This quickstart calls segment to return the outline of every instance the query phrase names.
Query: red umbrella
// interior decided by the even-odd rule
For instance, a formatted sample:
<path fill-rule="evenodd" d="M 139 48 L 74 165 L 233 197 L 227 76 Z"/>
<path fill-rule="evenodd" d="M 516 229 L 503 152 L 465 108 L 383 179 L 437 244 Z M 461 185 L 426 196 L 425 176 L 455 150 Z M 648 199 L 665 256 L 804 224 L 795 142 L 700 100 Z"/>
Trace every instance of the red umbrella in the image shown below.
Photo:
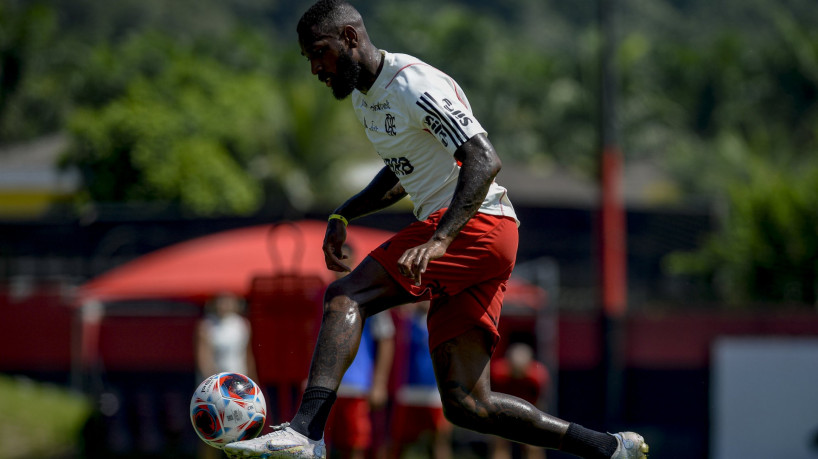
<path fill-rule="evenodd" d="M 242 296 L 247 295 L 253 276 L 268 274 L 300 274 L 319 277 L 328 283 L 335 279 L 335 274 L 326 268 L 321 247 L 327 223 L 320 221 L 304 220 L 273 225 L 261 225 L 226 231 L 194 239 L 161 249 L 133 260 L 91 280 L 80 287 L 80 304 L 87 300 L 111 301 L 145 299 L 173 299 L 201 301 L 221 292 L 230 292 Z M 350 225 L 348 232 L 348 242 L 361 258 L 391 236 L 391 232 Z"/>

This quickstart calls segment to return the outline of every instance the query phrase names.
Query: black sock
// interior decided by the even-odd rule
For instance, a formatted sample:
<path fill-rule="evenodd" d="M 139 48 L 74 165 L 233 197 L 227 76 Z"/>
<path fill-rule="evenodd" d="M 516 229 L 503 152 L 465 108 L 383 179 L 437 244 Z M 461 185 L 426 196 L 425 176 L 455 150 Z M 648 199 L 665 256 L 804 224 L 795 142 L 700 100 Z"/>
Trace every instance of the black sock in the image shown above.
<path fill-rule="evenodd" d="M 308 437 L 313 440 L 320 440 L 323 436 L 324 429 L 332 406 L 336 399 L 336 395 L 335 391 L 321 387 L 309 387 L 305 391 L 302 397 L 301 403 L 297 412 L 290 424 L 290 427 L 297 432 Z"/>
<path fill-rule="evenodd" d="M 595 431 L 583 427 L 572 422 L 563 438 L 560 450 L 572 454 L 588 459 L 610 459 L 617 447 L 618 443 L 615 437 L 609 434 Z"/>

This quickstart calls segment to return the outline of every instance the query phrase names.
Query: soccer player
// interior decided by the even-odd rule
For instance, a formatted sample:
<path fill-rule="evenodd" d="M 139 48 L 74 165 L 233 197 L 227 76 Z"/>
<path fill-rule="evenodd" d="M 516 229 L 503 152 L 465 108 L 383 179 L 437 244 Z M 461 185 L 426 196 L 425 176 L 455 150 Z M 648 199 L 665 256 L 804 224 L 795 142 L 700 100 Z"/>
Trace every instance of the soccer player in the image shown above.
<path fill-rule="evenodd" d="M 297 27 L 299 43 L 312 71 L 339 100 L 351 95 L 354 112 L 385 166 L 363 190 L 339 206 L 329 218 L 323 246 L 327 268 L 337 271 L 349 271 L 341 252 L 349 221 L 385 208 L 408 195 L 413 203 L 416 220 L 368 255 L 351 273 L 328 286 L 324 301 L 324 313 L 306 387 L 298 410 L 291 422 L 260 438 L 226 445 L 225 451 L 233 457 L 280 457 L 325 458 L 323 430 L 341 378 L 356 353 L 364 321 L 369 316 L 398 305 L 431 299 L 428 326 L 433 364 L 445 415 L 451 422 L 464 428 L 546 448 L 557 449 L 585 458 L 618 459 L 644 458 L 648 448 L 641 435 L 630 432 L 611 434 L 594 431 L 543 413 L 522 399 L 491 391 L 488 365 L 499 336 L 497 328 L 505 287 L 514 265 L 518 242 L 517 219 L 505 189 L 494 181 L 502 163 L 474 114 L 462 88 L 445 73 L 409 55 L 388 53 L 372 44 L 359 12 L 343 0 L 319 0 L 304 13 Z"/>

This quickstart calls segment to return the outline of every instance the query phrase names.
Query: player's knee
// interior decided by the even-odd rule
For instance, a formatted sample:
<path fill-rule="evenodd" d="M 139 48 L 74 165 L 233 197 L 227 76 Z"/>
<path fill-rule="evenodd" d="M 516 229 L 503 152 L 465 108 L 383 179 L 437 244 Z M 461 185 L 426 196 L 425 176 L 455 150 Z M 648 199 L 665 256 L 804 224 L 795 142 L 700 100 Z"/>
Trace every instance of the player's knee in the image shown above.
<path fill-rule="evenodd" d="M 444 415 L 452 424 L 472 430 L 480 432 L 484 431 L 486 410 L 482 409 L 483 404 L 480 400 L 458 388 L 441 389 L 441 398 Z"/>
<path fill-rule="evenodd" d="M 335 281 L 329 285 L 325 293 L 324 300 L 324 315 L 331 313 L 340 312 L 346 314 L 352 312 L 353 309 L 359 312 L 359 306 L 352 300 L 341 282 Z"/>
<path fill-rule="evenodd" d="M 324 295 L 324 306 L 325 312 L 329 309 L 337 308 L 344 303 L 348 297 L 341 283 L 337 281 L 333 281 L 327 288 Z"/>

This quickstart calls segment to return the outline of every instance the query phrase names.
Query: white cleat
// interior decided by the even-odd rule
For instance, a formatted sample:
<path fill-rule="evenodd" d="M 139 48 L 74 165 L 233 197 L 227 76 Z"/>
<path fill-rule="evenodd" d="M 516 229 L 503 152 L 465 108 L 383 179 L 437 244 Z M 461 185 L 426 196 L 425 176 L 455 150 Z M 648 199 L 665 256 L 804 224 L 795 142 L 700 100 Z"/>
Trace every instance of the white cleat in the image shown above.
<path fill-rule="evenodd" d="M 619 432 L 621 433 L 612 434 L 617 440 L 618 444 L 617 449 L 611 457 L 611 459 L 647 459 L 647 455 L 649 451 L 649 447 L 642 436 L 633 432 Z"/>
<path fill-rule="evenodd" d="M 323 439 L 317 441 L 312 440 L 289 427 L 289 422 L 273 427 L 274 431 L 266 435 L 254 439 L 230 443 L 225 446 L 224 450 L 229 458 L 260 458 L 264 459 L 275 458 L 322 459 L 326 459 L 326 448 Z"/>

